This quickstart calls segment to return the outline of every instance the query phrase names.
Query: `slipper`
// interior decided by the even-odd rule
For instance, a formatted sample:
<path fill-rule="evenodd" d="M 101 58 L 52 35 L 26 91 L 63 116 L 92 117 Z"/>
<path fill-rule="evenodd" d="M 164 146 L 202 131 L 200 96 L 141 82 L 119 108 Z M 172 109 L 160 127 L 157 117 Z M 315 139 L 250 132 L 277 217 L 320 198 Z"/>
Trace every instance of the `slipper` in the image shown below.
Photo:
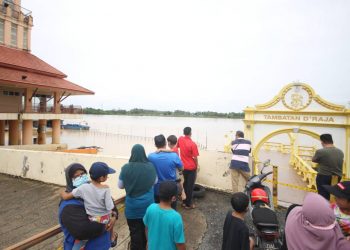
<path fill-rule="evenodd" d="M 111 241 L 111 247 L 115 247 L 117 245 L 118 235 L 117 233 L 114 233 L 114 237 L 115 237 L 113 241 Z"/>
<path fill-rule="evenodd" d="M 186 206 L 185 204 L 184 208 L 189 210 L 190 209 L 194 209 L 197 207 L 193 204 L 190 206 Z"/>

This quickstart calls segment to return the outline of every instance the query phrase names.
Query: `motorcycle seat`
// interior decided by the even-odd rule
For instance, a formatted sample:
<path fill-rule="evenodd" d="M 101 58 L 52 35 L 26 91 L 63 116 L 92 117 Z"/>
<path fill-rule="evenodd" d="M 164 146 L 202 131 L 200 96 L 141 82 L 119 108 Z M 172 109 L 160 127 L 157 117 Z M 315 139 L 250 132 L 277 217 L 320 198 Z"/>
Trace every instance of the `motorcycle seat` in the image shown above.
<path fill-rule="evenodd" d="M 254 208 L 252 212 L 253 223 L 256 225 L 261 227 L 278 228 L 278 220 L 275 212 L 269 208 L 263 207 L 256 207 L 258 208 Z"/>

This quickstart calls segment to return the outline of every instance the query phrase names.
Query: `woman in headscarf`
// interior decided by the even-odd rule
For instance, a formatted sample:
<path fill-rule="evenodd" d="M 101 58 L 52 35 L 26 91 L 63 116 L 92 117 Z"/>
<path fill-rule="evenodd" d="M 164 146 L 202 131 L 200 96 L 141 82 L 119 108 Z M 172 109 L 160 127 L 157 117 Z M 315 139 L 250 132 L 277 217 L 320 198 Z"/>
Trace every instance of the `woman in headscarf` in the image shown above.
<path fill-rule="evenodd" d="M 110 234 L 109 230 L 113 227 L 117 217 L 112 217 L 108 225 L 106 226 L 99 223 L 90 221 L 86 213 L 83 200 L 79 199 L 72 199 L 70 200 L 61 200 L 59 207 L 59 220 L 64 236 L 64 250 L 70 250 L 73 248 L 75 240 L 88 240 L 85 246 L 84 250 L 105 250 L 110 249 L 111 245 Z M 71 192 L 74 188 L 79 186 L 88 182 L 87 171 L 80 163 L 74 163 L 65 168 L 66 182 L 66 191 Z"/>
<path fill-rule="evenodd" d="M 297 206 L 291 210 L 287 218 L 285 230 L 288 250 L 315 250 L 313 249 L 322 250 L 350 250 L 350 242 L 345 239 L 336 220 L 334 213 L 330 207 L 329 203 L 320 195 L 313 193 L 308 193 L 305 198 L 302 206 Z"/>
<path fill-rule="evenodd" d="M 130 246 L 132 250 L 145 250 L 147 242 L 145 232 L 145 228 L 143 220 L 147 207 L 154 202 L 154 197 L 153 186 L 157 181 L 156 171 L 152 163 L 148 161 L 143 145 L 137 144 L 132 147 L 131 156 L 128 163 L 123 166 L 119 178 L 118 187 L 122 189 L 125 188 L 126 193 L 125 206 L 125 214 L 129 228 L 131 241 Z"/>

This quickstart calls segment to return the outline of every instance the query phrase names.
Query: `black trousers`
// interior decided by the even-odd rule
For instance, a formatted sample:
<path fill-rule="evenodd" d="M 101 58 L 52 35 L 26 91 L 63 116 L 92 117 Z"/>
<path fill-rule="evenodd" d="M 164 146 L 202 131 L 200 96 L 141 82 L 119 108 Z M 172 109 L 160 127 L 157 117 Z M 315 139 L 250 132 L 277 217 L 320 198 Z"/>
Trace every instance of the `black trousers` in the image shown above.
<path fill-rule="evenodd" d="M 325 199 L 330 200 L 330 196 L 329 192 L 326 191 L 326 189 L 324 189 L 323 185 L 331 185 L 332 176 L 330 175 L 325 175 L 317 174 L 316 180 L 316 184 L 318 192 L 318 194 L 324 197 Z M 338 182 L 340 182 L 341 178 L 341 177 L 338 176 Z"/>
<path fill-rule="evenodd" d="M 127 219 L 127 223 L 129 228 L 131 241 L 130 247 L 131 246 L 130 250 L 145 250 L 146 248 L 147 243 L 145 231 L 145 226 L 143 222 L 143 219 Z"/>
<path fill-rule="evenodd" d="M 184 170 L 183 172 L 184 180 L 183 187 L 186 195 L 186 199 L 184 201 L 185 205 L 189 207 L 192 205 L 192 199 L 194 186 L 196 179 L 197 174 L 197 170 Z"/>

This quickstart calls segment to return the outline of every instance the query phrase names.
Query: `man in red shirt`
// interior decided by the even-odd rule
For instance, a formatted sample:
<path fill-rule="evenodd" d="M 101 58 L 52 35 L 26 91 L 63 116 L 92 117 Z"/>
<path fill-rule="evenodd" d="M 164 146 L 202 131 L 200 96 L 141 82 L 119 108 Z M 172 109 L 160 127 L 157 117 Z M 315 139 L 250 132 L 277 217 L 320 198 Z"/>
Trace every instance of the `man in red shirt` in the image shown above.
<path fill-rule="evenodd" d="M 187 209 L 191 209 L 195 208 L 195 207 L 192 201 L 192 195 L 196 178 L 198 165 L 198 157 L 199 155 L 197 145 L 192 141 L 191 136 L 191 127 L 185 127 L 183 131 L 185 136 L 181 136 L 178 140 L 178 147 L 180 150 L 180 155 L 184 168 L 183 174 L 184 178 L 184 183 L 183 185 L 186 196 L 186 198 L 183 202 L 182 206 Z"/>

